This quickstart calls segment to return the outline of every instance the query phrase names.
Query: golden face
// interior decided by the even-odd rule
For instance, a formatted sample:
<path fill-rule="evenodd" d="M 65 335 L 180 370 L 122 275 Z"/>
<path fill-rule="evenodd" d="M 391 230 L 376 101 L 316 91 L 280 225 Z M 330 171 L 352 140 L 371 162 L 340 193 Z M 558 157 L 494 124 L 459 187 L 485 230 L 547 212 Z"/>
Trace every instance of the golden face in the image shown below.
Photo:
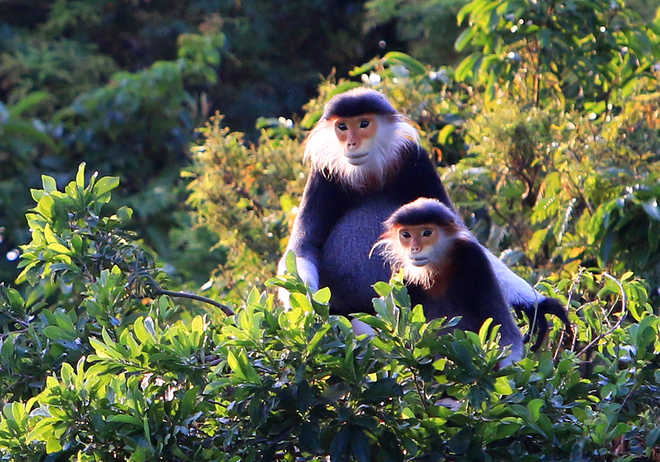
<path fill-rule="evenodd" d="M 344 146 L 344 155 L 350 164 L 357 166 L 364 164 L 368 159 L 373 140 L 377 133 L 378 122 L 375 115 L 368 114 L 354 117 L 339 117 L 335 119 L 334 124 L 335 134 L 340 144 Z"/>
<path fill-rule="evenodd" d="M 440 230 L 438 226 L 434 224 L 422 224 L 424 225 L 403 226 L 399 228 L 398 235 L 399 242 L 406 255 L 412 265 L 420 267 L 428 264 L 433 253 L 433 250 L 437 243 L 440 236 Z"/>

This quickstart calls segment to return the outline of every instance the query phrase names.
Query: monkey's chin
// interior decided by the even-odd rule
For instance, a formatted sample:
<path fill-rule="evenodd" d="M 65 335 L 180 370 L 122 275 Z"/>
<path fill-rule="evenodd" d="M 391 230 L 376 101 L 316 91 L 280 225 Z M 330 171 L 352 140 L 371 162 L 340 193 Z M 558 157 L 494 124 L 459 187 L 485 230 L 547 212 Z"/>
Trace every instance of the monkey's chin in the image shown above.
<path fill-rule="evenodd" d="M 429 261 L 429 257 L 410 257 L 410 262 L 413 266 L 418 267 L 422 267 L 426 265 Z"/>
<path fill-rule="evenodd" d="M 350 164 L 354 166 L 358 166 L 362 165 L 367 162 L 367 161 L 369 157 L 369 152 L 365 152 L 367 153 L 359 153 L 345 154 L 345 156 L 347 160 Z"/>

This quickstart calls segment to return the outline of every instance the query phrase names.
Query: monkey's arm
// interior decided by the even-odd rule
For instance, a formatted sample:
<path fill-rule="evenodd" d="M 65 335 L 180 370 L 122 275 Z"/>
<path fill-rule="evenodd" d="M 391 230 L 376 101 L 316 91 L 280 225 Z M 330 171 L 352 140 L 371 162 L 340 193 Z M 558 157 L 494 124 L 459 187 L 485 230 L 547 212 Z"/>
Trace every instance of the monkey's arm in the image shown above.
<path fill-rule="evenodd" d="M 451 293 L 450 297 L 457 299 L 459 306 L 470 307 L 464 318 L 468 327 L 476 331 L 487 318 L 492 317 L 495 324 L 500 324 L 501 345 L 511 345 L 512 349 L 511 355 L 502 364 L 507 365 L 522 358 L 523 354 L 523 345 L 522 336 L 514 320 L 504 295 L 499 281 L 490 261 L 490 253 L 475 241 L 471 242 L 458 242 L 453 252 L 451 260 L 454 267 L 451 279 L 447 284 Z"/>
<path fill-rule="evenodd" d="M 318 272 L 323 246 L 333 226 L 345 211 L 348 201 L 344 199 L 346 194 L 337 183 L 326 179 L 317 169 L 312 169 L 309 175 L 285 253 L 278 263 L 278 274 L 283 274 L 286 269 L 285 259 L 289 249 L 295 252 L 299 275 L 314 291 L 319 289 L 319 277 Z"/>
<path fill-rule="evenodd" d="M 544 296 L 537 291 L 526 281 L 515 273 L 503 262 L 484 247 L 485 253 L 489 260 L 503 292 L 505 299 L 518 313 L 524 312 L 530 323 L 530 332 L 527 336 L 526 341 L 530 340 L 533 335 L 537 334 L 537 339 L 531 347 L 531 351 L 536 351 L 542 343 L 547 333 L 548 325 L 545 315 L 550 314 L 557 316 L 570 331 L 570 322 L 565 309 L 558 300 Z"/>

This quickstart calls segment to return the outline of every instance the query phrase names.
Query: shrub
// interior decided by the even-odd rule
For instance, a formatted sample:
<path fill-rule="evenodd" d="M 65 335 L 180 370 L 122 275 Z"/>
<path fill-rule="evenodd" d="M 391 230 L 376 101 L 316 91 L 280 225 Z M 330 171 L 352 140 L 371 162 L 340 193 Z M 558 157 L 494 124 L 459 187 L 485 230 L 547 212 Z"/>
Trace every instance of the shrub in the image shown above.
<path fill-rule="evenodd" d="M 120 229 L 128 209 L 108 217 L 100 212 L 118 180 L 92 176 L 87 184 L 81 167 L 76 180 L 59 192 L 52 178 L 43 177 L 44 189 L 31 193 L 38 202 L 30 217 L 34 240 L 24 248 L 24 277 L 37 285 L 27 298 L 7 286 L 0 291 L 0 382 L 5 387 L 0 425 L 0 454 L 7 460 L 207 460 L 211 461 L 296 460 L 412 461 L 427 458 L 438 460 L 512 460 L 652 458 L 658 449 L 657 365 L 660 355 L 660 319 L 653 314 L 644 285 L 629 273 L 620 278 L 587 269 L 539 288 L 566 301 L 575 328 L 572 337 L 556 326 L 550 333 L 551 350 L 531 355 L 511 367 L 497 367 L 507 353 L 498 347 L 496 330 L 446 332 L 457 320 L 425 321 L 421 306 L 413 307 L 400 280 L 377 283 L 376 316 L 362 314 L 357 317 L 373 327 L 377 337 L 356 337 L 347 318 L 329 315 L 329 290 L 309 293 L 296 274 L 295 259 L 288 259 L 289 274 L 269 280 L 268 286 L 284 286 L 292 292 L 290 310 L 276 304 L 272 295 L 254 290 L 232 317 L 209 305 L 205 311 L 176 304 L 160 287 L 165 284 L 151 258 Z M 60 290 L 55 302 L 40 290 L 45 279 Z M 452 403 L 453 410 L 439 404 Z"/>

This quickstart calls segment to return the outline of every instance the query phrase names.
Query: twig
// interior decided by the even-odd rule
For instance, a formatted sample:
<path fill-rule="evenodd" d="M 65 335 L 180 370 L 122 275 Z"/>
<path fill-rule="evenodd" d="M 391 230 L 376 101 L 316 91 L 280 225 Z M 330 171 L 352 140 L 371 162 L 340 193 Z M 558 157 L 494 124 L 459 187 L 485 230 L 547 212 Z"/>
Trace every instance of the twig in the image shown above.
<path fill-rule="evenodd" d="M 570 289 L 569 289 L 567 301 L 566 306 L 566 311 L 568 312 L 573 297 L 584 272 L 584 267 L 580 267 L 579 271 L 577 275 L 573 281 Z M 560 336 L 560 340 L 554 356 L 552 360 L 556 360 L 559 354 L 560 346 L 563 342 L 564 335 L 565 333 L 565 329 L 563 329 Z M 571 330 L 571 331 L 573 341 L 571 346 L 571 350 L 574 350 L 577 337 L 576 333 Z"/>
<path fill-rule="evenodd" d="M 605 333 L 600 334 L 585 346 L 576 356 L 580 356 L 586 352 L 590 348 L 603 338 L 609 335 L 617 329 L 622 323 L 625 317 L 625 313 L 627 308 L 627 300 L 626 296 L 625 291 L 621 283 L 615 278 L 607 273 L 603 272 L 603 276 L 610 279 L 616 283 L 619 287 L 621 292 L 621 314 L 619 319 L 616 324 Z"/>
<path fill-rule="evenodd" d="M 415 388 L 420 398 L 422 406 L 424 407 L 426 413 L 428 414 L 428 406 L 426 401 L 427 401 L 423 391 L 420 387 L 418 382 L 418 378 L 414 371 L 411 371 L 413 376 L 413 381 L 415 385 Z"/>
<path fill-rule="evenodd" d="M 9 337 L 11 335 L 16 333 L 20 334 L 25 333 L 29 331 L 29 328 L 27 327 L 24 328 L 15 330 L 0 334 L 0 340 L 4 340 L 3 341 Z"/>
<path fill-rule="evenodd" d="M 167 295 L 173 297 L 186 298 L 195 300 L 210 304 L 219 308 L 228 316 L 231 316 L 235 314 L 233 310 L 227 306 L 209 298 L 199 295 L 180 292 L 176 292 L 158 288 L 153 291 L 154 295 Z"/>
<path fill-rule="evenodd" d="M 2 313 L 9 317 L 13 321 L 21 326 L 26 329 L 30 326 L 29 322 L 25 321 L 22 320 L 13 315 L 7 310 L 3 310 Z"/>

